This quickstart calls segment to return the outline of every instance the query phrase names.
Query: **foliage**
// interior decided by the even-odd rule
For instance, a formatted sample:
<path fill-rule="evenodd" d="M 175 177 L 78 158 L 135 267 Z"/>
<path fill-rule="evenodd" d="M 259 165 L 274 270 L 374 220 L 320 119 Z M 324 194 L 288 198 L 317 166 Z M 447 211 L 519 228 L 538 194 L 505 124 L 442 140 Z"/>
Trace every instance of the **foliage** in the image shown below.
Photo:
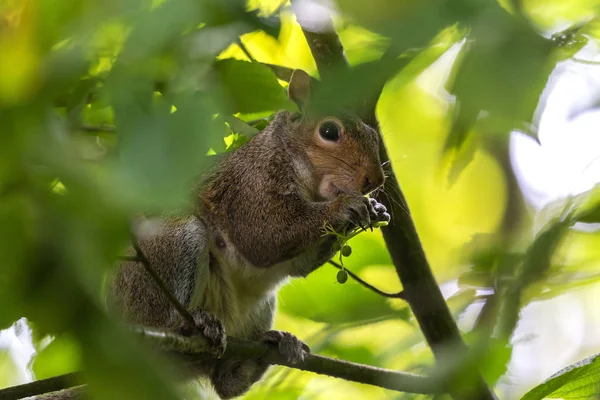
<path fill-rule="evenodd" d="M 0 328 L 13 332 L 25 318 L 27 332 L 35 353 L 28 367 L 36 380 L 84 368 L 93 399 L 168 399 L 182 396 L 163 360 L 141 344 L 103 311 L 102 293 L 105 277 L 128 242 L 130 217 L 142 211 L 159 212 L 187 206 L 190 185 L 212 162 L 211 154 L 234 150 L 267 124 L 274 111 L 296 107 L 286 98 L 285 85 L 266 64 L 303 69 L 316 76 L 315 64 L 287 2 L 276 0 L 84 0 L 0 0 L 0 255 Z M 476 323 L 461 327 L 474 351 L 472 364 L 485 363 L 484 375 L 491 386 L 507 381 L 509 360 L 514 351 L 512 336 L 525 306 L 598 282 L 598 254 L 587 257 L 598 244 L 598 234 L 574 230 L 582 224 L 599 223 L 598 187 L 559 206 L 537 233 L 519 203 L 516 215 L 510 203 L 512 172 L 504 168 L 498 154 L 506 154 L 509 132 L 517 129 L 537 138 L 536 114 L 550 75 L 556 65 L 599 38 L 597 2 L 580 0 L 563 9 L 559 0 L 513 2 L 486 0 L 370 1 L 337 1 L 336 26 L 353 69 L 339 73 L 318 92 L 317 107 L 354 106 L 386 83 L 377 110 L 390 156 L 438 281 L 457 282 L 461 291 L 448 299 L 455 317 L 462 318 L 477 304 L 484 304 Z M 376 295 L 352 281 L 338 285 L 333 267 L 325 265 L 304 281 L 293 281 L 281 291 L 276 327 L 294 332 L 318 352 L 356 362 L 427 374 L 434 361 L 405 302 Z M 398 393 L 275 367 L 263 382 L 255 386 L 245 398 L 397 398 Z M 379 231 L 352 238 L 352 252 L 343 265 L 382 290 L 398 292 L 398 279 Z M 566 398 L 597 396 L 596 358 L 562 373 L 529 392 L 524 399 L 558 396 Z M 423 72 L 442 58 L 457 53 L 448 78 L 428 75 L 444 82 L 452 101 L 434 96 L 422 87 Z M 26 381 L 7 349 L 0 348 L 0 386 L 6 387 Z M 516 217 L 520 230 L 507 231 L 504 221 Z"/>
<path fill-rule="evenodd" d="M 595 355 L 574 364 L 558 372 L 543 383 L 530 391 L 523 396 L 522 400 L 527 400 L 542 399 L 546 397 L 556 398 L 571 399 L 591 398 L 597 396 L 600 392 L 600 386 L 597 378 L 599 365 L 598 359 L 598 355 Z"/>

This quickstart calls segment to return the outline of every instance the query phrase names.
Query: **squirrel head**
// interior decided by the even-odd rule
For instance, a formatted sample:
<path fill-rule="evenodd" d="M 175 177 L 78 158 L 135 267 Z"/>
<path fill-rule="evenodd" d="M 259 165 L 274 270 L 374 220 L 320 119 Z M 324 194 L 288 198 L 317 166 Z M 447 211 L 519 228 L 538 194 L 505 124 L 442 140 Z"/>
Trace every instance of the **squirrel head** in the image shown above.
<path fill-rule="evenodd" d="M 316 82 L 303 70 L 295 70 L 291 76 L 288 88 L 288 95 L 298 106 L 302 112 L 292 118 L 292 128 L 289 133 L 305 152 L 312 165 L 318 196 L 327 200 L 333 200 L 342 193 L 357 192 L 367 195 L 384 184 L 384 174 L 379 156 L 379 137 L 376 131 L 354 114 L 340 110 L 330 114 L 309 108 L 312 88 Z"/>

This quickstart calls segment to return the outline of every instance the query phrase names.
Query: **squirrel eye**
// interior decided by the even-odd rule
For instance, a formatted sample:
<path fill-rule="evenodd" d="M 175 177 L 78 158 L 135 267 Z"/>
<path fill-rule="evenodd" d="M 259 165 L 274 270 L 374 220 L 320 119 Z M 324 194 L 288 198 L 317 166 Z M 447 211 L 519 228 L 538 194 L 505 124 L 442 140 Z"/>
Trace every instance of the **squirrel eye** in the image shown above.
<path fill-rule="evenodd" d="M 326 121 L 320 125 L 319 129 L 319 133 L 322 138 L 328 141 L 338 141 L 340 138 L 340 129 L 338 125 L 334 122 L 330 121 Z"/>

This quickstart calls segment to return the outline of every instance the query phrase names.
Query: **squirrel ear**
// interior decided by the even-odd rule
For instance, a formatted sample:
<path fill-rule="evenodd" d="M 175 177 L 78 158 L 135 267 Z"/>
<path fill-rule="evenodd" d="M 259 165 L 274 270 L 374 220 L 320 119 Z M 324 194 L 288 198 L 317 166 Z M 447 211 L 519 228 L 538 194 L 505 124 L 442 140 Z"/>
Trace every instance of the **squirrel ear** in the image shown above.
<path fill-rule="evenodd" d="M 310 97 L 311 89 L 311 82 L 312 78 L 304 71 L 300 69 L 295 69 L 293 72 L 289 81 L 288 90 L 288 94 L 289 98 L 297 104 L 300 109 L 304 109 L 308 103 Z"/>

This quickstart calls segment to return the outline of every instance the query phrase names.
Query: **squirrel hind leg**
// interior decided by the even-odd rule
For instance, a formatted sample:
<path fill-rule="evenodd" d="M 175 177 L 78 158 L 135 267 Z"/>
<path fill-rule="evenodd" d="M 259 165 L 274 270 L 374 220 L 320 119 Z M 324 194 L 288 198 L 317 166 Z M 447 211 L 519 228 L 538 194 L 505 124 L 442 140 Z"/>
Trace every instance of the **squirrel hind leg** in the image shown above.
<path fill-rule="evenodd" d="M 213 370 L 211 378 L 211 382 L 216 392 L 222 400 L 234 398 L 242 395 L 248 391 L 253 384 L 262 378 L 269 366 L 257 360 L 243 360 L 243 361 L 227 359 L 218 360 Z"/>

